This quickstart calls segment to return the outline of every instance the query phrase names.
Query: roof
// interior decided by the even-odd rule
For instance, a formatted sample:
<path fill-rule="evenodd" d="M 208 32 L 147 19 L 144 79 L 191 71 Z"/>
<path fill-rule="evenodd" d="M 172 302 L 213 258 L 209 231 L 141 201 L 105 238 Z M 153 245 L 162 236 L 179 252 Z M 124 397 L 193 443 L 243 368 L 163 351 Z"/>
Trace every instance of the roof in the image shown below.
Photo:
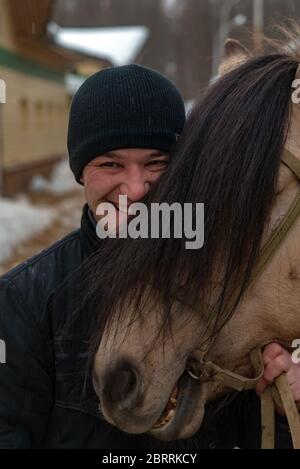
<path fill-rule="evenodd" d="M 73 69 L 75 64 L 86 60 L 86 55 L 71 51 L 54 43 L 48 35 L 47 30 L 48 23 L 51 19 L 54 5 L 54 0 L 7 0 L 7 6 L 10 14 L 16 42 L 26 56 L 37 59 L 43 64 L 50 65 L 58 70 Z M 107 66 L 106 62 L 99 59 L 99 66 Z"/>

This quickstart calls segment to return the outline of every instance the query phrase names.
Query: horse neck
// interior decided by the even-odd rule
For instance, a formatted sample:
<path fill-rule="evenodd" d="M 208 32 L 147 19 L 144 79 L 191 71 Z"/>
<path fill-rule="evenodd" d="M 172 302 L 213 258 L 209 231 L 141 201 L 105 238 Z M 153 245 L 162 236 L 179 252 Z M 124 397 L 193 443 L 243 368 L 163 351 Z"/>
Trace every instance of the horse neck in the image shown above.
<path fill-rule="evenodd" d="M 243 367 L 250 363 L 248 359 L 250 350 L 258 346 L 262 346 L 274 340 L 280 340 L 284 342 L 291 343 L 293 339 L 300 338 L 300 296 L 299 292 L 300 280 L 300 248 L 299 244 L 300 230 L 300 218 L 299 216 L 294 225 L 273 256 L 263 271 L 256 277 L 248 288 L 230 320 L 220 332 L 209 354 L 209 359 L 225 367 L 238 370 L 244 372 L 248 372 Z M 274 201 L 270 218 L 263 237 L 263 244 L 286 215 L 290 206 L 300 190 L 299 180 L 281 163 L 278 183 L 277 194 Z"/>

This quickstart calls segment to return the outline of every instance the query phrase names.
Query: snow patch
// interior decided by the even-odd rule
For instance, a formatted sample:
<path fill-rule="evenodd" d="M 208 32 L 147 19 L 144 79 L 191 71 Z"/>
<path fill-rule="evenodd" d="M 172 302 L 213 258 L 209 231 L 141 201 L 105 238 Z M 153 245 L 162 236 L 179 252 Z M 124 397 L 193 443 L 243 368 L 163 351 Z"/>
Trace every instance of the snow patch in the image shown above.
<path fill-rule="evenodd" d="M 15 248 L 21 243 L 49 227 L 54 221 L 56 214 L 55 209 L 43 208 L 37 208 L 31 205 L 25 196 L 21 195 L 17 200 L 12 199 L 0 198 L 0 263 L 3 262 L 11 257 Z"/>
<path fill-rule="evenodd" d="M 73 175 L 69 167 L 69 164 L 67 160 L 64 160 L 56 165 L 49 180 L 44 177 L 40 175 L 37 175 L 32 178 L 30 186 L 30 189 L 35 192 L 39 192 L 46 191 L 52 194 L 57 195 L 62 195 L 74 190 L 78 189 L 78 185 L 75 180 Z"/>

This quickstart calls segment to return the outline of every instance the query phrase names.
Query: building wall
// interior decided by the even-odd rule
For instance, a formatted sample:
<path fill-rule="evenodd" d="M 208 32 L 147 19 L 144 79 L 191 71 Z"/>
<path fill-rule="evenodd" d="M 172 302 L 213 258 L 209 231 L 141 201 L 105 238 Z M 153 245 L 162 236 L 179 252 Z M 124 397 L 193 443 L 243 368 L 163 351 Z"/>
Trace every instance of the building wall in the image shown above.
<path fill-rule="evenodd" d="M 6 102 L 3 106 L 3 123 L 4 149 L 3 160 L 5 168 L 29 162 L 38 161 L 44 158 L 66 152 L 66 134 L 69 103 L 63 86 L 50 81 L 26 75 L 4 68 L 0 66 L 0 76 L 6 83 Z"/>
<path fill-rule="evenodd" d="M 12 27 L 6 6 L 6 1 L 0 0 L 0 78 L 6 82 L 6 104 L 0 104 L 1 109 L 0 118 L 0 165 L 2 169 L 2 178 L 4 182 L 4 193 L 12 193 L 25 188 L 32 174 L 41 172 L 45 173 L 46 166 L 49 172 L 52 166 L 50 161 L 57 162 L 58 158 L 66 154 L 67 125 L 70 100 L 65 88 L 63 73 L 45 65 L 45 59 L 47 55 L 47 49 L 45 48 L 44 60 L 42 64 L 34 58 L 29 58 L 27 53 L 23 55 L 20 46 L 15 43 L 12 31 Z M 12 179 L 18 180 L 18 184 L 13 183 Z M 25 177 L 20 177 L 21 173 Z"/>

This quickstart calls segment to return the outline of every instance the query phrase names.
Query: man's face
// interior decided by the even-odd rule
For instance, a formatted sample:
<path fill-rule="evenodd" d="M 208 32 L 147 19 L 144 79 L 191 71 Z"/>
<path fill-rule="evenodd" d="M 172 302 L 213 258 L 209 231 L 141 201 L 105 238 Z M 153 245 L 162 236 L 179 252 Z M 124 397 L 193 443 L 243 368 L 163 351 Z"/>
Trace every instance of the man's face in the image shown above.
<path fill-rule="evenodd" d="M 153 149 L 119 149 L 99 156 L 88 163 L 84 169 L 81 181 L 84 185 L 85 193 L 87 202 L 94 215 L 95 220 L 99 221 L 99 216 L 96 215 L 96 210 L 99 204 L 105 202 L 113 203 L 118 210 L 119 195 L 126 195 L 128 199 L 128 207 L 132 203 L 141 200 L 147 193 L 154 182 L 156 182 L 166 169 L 169 161 L 169 156 L 160 151 Z"/>

